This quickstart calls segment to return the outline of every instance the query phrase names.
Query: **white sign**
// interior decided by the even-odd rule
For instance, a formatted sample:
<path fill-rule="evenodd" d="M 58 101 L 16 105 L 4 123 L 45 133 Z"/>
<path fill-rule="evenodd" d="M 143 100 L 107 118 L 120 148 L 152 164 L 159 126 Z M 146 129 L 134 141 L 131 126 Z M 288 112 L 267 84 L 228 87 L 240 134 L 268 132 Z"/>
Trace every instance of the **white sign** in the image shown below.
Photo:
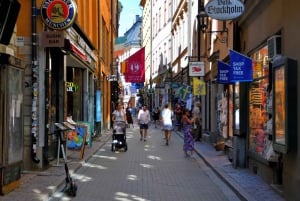
<path fill-rule="evenodd" d="M 209 17 L 219 20 L 231 20 L 236 18 L 243 14 L 244 10 L 244 5 L 242 1 L 238 0 L 210 0 L 205 6 L 205 11 Z"/>
<path fill-rule="evenodd" d="M 17 46 L 19 47 L 24 46 L 24 41 L 25 41 L 24 37 L 20 36 L 17 36 L 16 39 L 16 46 Z"/>
<path fill-rule="evenodd" d="M 112 81 L 118 81 L 117 76 L 118 75 L 109 75 L 107 78 L 107 80 L 111 82 Z"/>
<path fill-rule="evenodd" d="M 204 76 L 205 74 L 205 63 L 203 62 L 189 62 L 189 76 Z"/>

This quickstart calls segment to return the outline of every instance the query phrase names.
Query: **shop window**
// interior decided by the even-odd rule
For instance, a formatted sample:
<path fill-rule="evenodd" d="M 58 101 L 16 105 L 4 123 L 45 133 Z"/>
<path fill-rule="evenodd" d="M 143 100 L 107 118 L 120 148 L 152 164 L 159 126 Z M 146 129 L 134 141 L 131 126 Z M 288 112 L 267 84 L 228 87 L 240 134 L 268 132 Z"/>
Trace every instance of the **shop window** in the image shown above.
<path fill-rule="evenodd" d="M 83 118 L 82 108 L 83 102 L 83 90 L 82 92 L 83 86 L 83 69 L 79 68 L 68 67 L 67 70 L 67 97 L 67 107 L 68 115 L 72 116 L 72 119 L 76 121 L 81 121 Z"/>
<path fill-rule="evenodd" d="M 266 46 L 253 54 L 251 57 L 253 61 L 253 75 L 254 81 L 250 84 L 249 93 L 249 149 L 250 151 L 262 156 L 263 158 L 267 159 L 267 153 L 272 145 L 272 130 L 269 129 L 271 128 L 269 125 L 272 120 L 272 109 L 270 109 L 272 101 L 272 94 L 270 93 L 269 76 L 268 50 Z"/>

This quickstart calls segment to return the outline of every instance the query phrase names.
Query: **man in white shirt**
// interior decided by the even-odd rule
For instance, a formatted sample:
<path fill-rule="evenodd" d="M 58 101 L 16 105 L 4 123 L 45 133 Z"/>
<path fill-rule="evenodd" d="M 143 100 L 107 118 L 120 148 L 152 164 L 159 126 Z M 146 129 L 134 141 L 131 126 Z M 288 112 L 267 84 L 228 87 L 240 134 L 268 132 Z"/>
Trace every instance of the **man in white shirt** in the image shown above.
<path fill-rule="evenodd" d="M 138 118 L 138 123 L 140 127 L 140 133 L 141 137 L 140 139 L 142 142 L 142 140 L 146 141 L 148 126 L 148 125 L 151 120 L 150 114 L 149 110 L 148 110 L 146 105 L 145 104 L 141 110 L 139 110 L 138 116 L 137 120 Z"/>

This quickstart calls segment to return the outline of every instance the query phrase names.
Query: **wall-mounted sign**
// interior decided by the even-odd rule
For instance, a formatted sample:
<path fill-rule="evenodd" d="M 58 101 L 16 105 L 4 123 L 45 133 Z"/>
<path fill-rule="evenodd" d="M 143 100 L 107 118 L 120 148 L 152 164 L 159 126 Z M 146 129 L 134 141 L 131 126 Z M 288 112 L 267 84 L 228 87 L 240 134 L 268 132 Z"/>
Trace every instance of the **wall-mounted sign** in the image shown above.
<path fill-rule="evenodd" d="M 189 62 L 189 76 L 204 76 L 205 72 L 205 63 L 203 62 Z"/>
<path fill-rule="evenodd" d="M 41 33 L 40 42 L 41 47 L 64 47 L 64 42 L 65 38 L 64 33 L 63 31 L 46 31 Z"/>
<path fill-rule="evenodd" d="M 77 6 L 74 0 L 44 0 L 41 6 L 41 16 L 44 23 L 50 28 L 56 30 L 61 30 L 66 29 L 72 25 L 75 20 L 77 12 Z"/>
<path fill-rule="evenodd" d="M 236 18 L 243 14 L 244 10 L 244 5 L 242 1 L 238 0 L 210 0 L 205 6 L 205 11 L 209 17 L 219 20 L 231 20 Z"/>
<path fill-rule="evenodd" d="M 107 80 L 111 82 L 112 81 L 118 81 L 117 75 L 109 75 L 107 78 Z"/>

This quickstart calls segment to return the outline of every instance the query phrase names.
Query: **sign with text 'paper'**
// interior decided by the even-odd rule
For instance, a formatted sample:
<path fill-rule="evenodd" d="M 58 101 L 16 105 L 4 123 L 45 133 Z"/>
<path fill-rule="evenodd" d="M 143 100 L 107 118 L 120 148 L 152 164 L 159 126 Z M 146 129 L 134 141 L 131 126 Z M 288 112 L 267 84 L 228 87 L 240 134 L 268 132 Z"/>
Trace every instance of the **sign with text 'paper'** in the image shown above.
<path fill-rule="evenodd" d="M 251 58 L 250 58 L 235 51 L 231 50 L 230 51 L 230 67 L 229 74 L 230 82 L 249 82 L 253 81 L 253 75 L 252 62 Z"/>

